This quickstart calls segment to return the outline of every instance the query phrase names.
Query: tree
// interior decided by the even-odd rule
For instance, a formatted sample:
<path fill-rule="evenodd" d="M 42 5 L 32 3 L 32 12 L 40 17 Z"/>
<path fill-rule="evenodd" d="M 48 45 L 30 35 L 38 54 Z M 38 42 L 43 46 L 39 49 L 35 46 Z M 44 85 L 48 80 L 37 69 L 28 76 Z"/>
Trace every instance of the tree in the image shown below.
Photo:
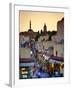
<path fill-rule="evenodd" d="M 52 31 L 52 36 L 55 35 L 56 35 L 57 31 Z"/>
<path fill-rule="evenodd" d="M 48 31 L 49 38 L 48 39 L 50 42 L 51 40 L 51 35 L 52 37 L 51 31 Z"/>
<path fill-rule="evenodd" d="M 38 41 L 38 39 L 40 36 L 39 32 L 38 30 L 36 37 L 35 36 L 35 41 Z"/>
<path fill-rule="evenodd" d="M 48 31 L 49 39 L 48 40 L 50 41 L 52 36 L 57 34 L 57 31 Z"/>
<path fill-rule="evenodd" d="M 41 30 L 41 36 L 43 33 L 42 28 Z"/>

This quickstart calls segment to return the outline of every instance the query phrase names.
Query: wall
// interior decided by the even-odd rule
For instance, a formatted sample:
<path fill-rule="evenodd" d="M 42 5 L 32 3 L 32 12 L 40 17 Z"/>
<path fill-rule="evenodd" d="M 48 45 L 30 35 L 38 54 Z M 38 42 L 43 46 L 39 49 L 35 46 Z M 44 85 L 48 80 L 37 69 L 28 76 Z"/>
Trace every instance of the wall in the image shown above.
<path fill-rule="evenodd" d="M 64 50 L 63 52 L 64 48 L 64 45 L 62 44 L 55 44 L 54 47 L 54 56 L 56 56 L 56 50 L 57 52 L 57 56 L 62 57 L 64 57 Z"/>
<path fill-rule="evenodd" d="M 20 58 L 31 58 L 30 51 L 31 51 L 30 48 L 21 48 L 19 49 L 20 51 Z"/>

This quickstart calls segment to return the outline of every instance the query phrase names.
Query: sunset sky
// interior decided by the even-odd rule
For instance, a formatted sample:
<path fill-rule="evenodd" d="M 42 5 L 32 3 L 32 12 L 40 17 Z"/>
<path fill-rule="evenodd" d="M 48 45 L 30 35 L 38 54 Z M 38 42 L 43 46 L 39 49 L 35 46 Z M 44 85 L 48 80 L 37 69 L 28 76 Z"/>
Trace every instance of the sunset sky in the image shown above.
<path fill-rule="evenodd" d="M 57 21 L 61 20 L 64 16 L 64 15 L 63 11 L 62 13 L 53 12 L 55 13 L 51 12 L 40 12 L 28 11 L 20 10 L 19 14 L 19 18 L 20 22 L 19 21 L 20 25 L 20 32 L 28 31 L 29 27 L 29 23 L 31 19 L 31 29 L 32 27 L 33 31 L 38 32 L 36 31 L 41 31 L 41 28 L 42 30 L 45 22 L 47 26 L 47 31 L 51 30 L 49 31 L 56 30 L 57 30 Z"/>

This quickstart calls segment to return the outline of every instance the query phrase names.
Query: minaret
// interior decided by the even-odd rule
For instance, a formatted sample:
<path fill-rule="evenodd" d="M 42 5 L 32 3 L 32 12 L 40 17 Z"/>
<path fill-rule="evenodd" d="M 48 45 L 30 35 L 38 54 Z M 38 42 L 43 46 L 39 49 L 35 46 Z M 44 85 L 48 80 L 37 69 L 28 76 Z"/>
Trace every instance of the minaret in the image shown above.
<path fill-rule="evenodd" d="M 31 30 L 31 21 L 30 19 L 29 27 Z"/>
<path fill-rule="evenodd" d="M 47 27 L 45 22 L 44 25 L 43 29 L 44 31 L 43 32 L 45 36 L 47 33 Z"/>
<path fill-rule="evenodd" d="M 47 28 L 46 23 L 44 23 L 44 27 L 42 28 L 44 28 L 44 32 L 47 32 Z"/>
<path fill-rule="evenodd" d="M 29 26 L 28 32 L 33 32 L 33 30 L 31 28 L 31 21 L 30 19 Z"/>

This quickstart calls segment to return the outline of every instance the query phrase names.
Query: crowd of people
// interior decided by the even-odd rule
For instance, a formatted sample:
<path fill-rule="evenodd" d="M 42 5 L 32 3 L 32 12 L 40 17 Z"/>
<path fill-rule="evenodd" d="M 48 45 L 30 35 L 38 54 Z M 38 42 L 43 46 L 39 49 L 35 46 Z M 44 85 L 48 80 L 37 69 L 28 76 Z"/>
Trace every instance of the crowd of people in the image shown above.
<path fill-rule="evenodd" d="M 45 64 L 41 65 L 37 65 L 29 68 L 29 78 L 43 78 L 56 77 L 63 77 L 64 75 L 64 64 L 51 63 L 47 62 Z"/>

